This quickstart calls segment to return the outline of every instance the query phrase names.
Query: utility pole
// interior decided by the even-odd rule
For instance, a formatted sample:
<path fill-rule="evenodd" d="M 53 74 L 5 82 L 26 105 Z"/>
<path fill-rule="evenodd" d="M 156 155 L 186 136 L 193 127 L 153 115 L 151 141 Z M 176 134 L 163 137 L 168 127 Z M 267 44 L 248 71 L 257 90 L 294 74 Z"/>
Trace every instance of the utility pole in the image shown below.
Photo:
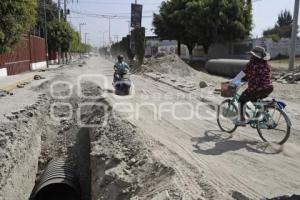
<path fill-rule="evenodd" d="M 86 23 L 80 23 L 79 26 L 80 42 L 82 42 L 82 28 L 80 28 L 84 25 L 86 25 Z M 80 58 L 82 58 L 82 53 L 80 53 Z"/>
<path fill-rule="evenodd" d="M 109 45 L 111 45 L 111 16 L 108 17 L 109 21 Z"/>
<path fill-rule="evenodd" d="M 60 23 L 61 17 L 61 0 L 58 0 L 58 19 Z"/>
<path fill-rule="evenodd" d="M 105 46 L 104 35 L 105 37 L 105 32 L 103 32 L 103 41 L 102 39 L 103 43 L 103 48 Z"/>
<path fill-rule="evenodd" d="M 44 0 L 43 1 L 44 6 L 43 4 L 44 18 L 44 27 L 45 43 L 45 48 L 46 60 L 46 64 L 47 68 L 49 68 L 48 57 L 48 34 L 47 25 L 47 21 L 46 6 L 46 1 Z"/>
<path fill-rule="evenodd" d="M 130 20 L 126 22 L 128 22 L 128 33 L 130 36 L 131 28 L 131 21 Z"/>
<path fill-rule="evenodd" d="M 295 54 L 297 40 L 298 26 L 299 7 L 300 0 L 295 0 L 294 14 L 293 19 L 293 26 L 291 38 L 290 51 L 289 69 L 290 71 L 294 70 Z"/>
<path fill-rule="evenodd" d="M 79 25 L 79 29 L 80 39 L 82 42 L 82 28 L 81 27 L 87 24 L 85 23 L 80 23 Z"/>
<path fill-rule="evenodd" d="M 67 2 L 68 1 L 64 0 L 64 19 L 66 23 L 67 21 Z"/>
<path fill-rule="evenodd" d="M 119 41 L 119 35 L 114 35 L 115 38 L 118 43 Z"/>
<path fill-rule="evenodd" d="M 87 44 L 87 35 L 90 33 L 85 33 L 85 44 Z"/>
<path fill-rule="evenodd" d="M 105 47 L 105 33 L 107 33 L 107 31 L 103 31 L 103 47 Z"/>
<path fill-rule="evenodd" d="M 90 33 L 85 33 L 85 45 L 87 45 L 87 35 Z M 87 53 L 86 49 L 85 48 L 85 53 Z"/>
<path fill-rule="evenodd" d="M 58 21 L 61 22 L 61 0 L 58 0 Z M 58 64 L 61 64 L 61 47 L 59 47 L 58 52 Z"/>
<path fill-rule="evenodd" d="M 67 22 L 67 2 L 68 1 L 64 0 L 64 13 L 63 11 L 64 15 L 64 21 Z M 65 52 L 64 55 L 64 59 L 66 64 L 68 61 L 68 52 Z"/>

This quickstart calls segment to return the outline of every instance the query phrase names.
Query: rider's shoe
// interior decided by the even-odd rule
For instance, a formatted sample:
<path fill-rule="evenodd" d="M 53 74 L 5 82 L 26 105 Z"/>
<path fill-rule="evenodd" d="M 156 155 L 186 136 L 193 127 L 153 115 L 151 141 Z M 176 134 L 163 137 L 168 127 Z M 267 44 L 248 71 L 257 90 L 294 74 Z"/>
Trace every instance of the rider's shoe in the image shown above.
<path fill-rule="evenodd" d="M 236 126 L 241 126 L 246 127 L 246 126 L 248 122 L 246 120 L 234 119 L 233 122 Z"/>

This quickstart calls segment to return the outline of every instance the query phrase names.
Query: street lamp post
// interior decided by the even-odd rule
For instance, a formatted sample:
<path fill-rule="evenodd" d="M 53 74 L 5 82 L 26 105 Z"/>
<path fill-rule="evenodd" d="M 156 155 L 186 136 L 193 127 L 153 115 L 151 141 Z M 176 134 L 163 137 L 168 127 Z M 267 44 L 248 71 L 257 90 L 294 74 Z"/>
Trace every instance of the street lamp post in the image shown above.
<path fill-rule="evenodd" d="M 58 0 L 58 21 L 61 22 L 61 0 Z M 61 50 L 61 46 L 59 46 L 58 51 L 58 64 L 61 64 L 61 54 L 62 54 Z"/>
<path fill-rule="evenodd" d="M 111 18 L 109 16 L 109 44 L 111 44 Z"/>
<path fill-rule="evenodd" d="M 102 38 L 103 44 L 103 48 L 105 45 L 105 33 L 109 32 L 107 31 L 103 31 L 103 40 Z"/>
<path fill-rule="evenodd" d="M 85 23 L 80 23 L 79 26 L 80 39 L 82 42 L 82 31 L 81 27 L 87 24 Z"/>
<path fill-rule="evenodd" d="M 44 27 L 45 43 L 45 47 L 46 61 L 46 65 L 48 69 L 49 67 L 49 59 L 48 55 L 49 57 L 48 48 L 48 35 L 47 24 L 47 20 L 46 5 L 46 1 L 44 0 L 43 1 L 44 6 L 43 4 L 44 20 Z"/>
<path fill-rule="evenodd" d="M 79 26 L 80 42 L 82 41 L 82 28 L 81 27 L 87 24 L 85 23 L 80 23 Z M 80 53 L 80 58 L 82 58 L 82 53 Z"/>
<path fill-rule="evenodd" d="M 289 66 L 289 70 L 294 70 L 295 54 L 296 45 L 297 41 L 298 25 L 299 7 L 300 0 L 295 0 L 295 4 L 293 20 L 293 26 L 291 39 L 290 56 Z"/>
<path fill-rule="evenodd" d="M 85 44 L 87 44 L 87 35 L 90 33 L 85 33 Z"/>

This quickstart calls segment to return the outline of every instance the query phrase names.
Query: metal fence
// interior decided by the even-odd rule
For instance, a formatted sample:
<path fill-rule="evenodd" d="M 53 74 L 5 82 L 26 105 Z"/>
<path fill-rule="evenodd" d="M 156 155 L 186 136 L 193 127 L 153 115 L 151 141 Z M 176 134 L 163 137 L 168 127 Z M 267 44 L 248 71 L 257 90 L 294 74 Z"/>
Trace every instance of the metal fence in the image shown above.
<path fill-rule="evenodd" d="M 21 73 L 30 70 L 30 67 L 31 63 L 34 63 L 46 61 L 45 44 L 45 43 L 44 39 L 36 36 L 29 35 L 25 36 L 24 36 L 22 41 L 14 47 L 12 51 L 7 53 L 3 54 L 0 55 L 0 68 L 6 68 L 7 72 L 7 75 L 13 75 Z"/>

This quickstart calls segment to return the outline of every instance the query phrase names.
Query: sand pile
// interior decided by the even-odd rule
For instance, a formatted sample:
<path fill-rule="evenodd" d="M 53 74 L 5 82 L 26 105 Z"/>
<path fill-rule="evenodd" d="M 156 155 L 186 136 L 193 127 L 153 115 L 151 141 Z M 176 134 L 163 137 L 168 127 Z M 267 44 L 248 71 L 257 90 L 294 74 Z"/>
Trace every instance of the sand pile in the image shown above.
<path fill-rule="evenodd" d="M 175 54 L 170 54 L 172 55 L 165 55 L 157 57 L 152 57 L 145 60 L 143 67 L 147 69 L 146 71 L 154 72 L 158 72 L 164 74 L 169 74 L 175 76 L 182 77 L 191 76 L 195 75 L 195 71 Z"/>

